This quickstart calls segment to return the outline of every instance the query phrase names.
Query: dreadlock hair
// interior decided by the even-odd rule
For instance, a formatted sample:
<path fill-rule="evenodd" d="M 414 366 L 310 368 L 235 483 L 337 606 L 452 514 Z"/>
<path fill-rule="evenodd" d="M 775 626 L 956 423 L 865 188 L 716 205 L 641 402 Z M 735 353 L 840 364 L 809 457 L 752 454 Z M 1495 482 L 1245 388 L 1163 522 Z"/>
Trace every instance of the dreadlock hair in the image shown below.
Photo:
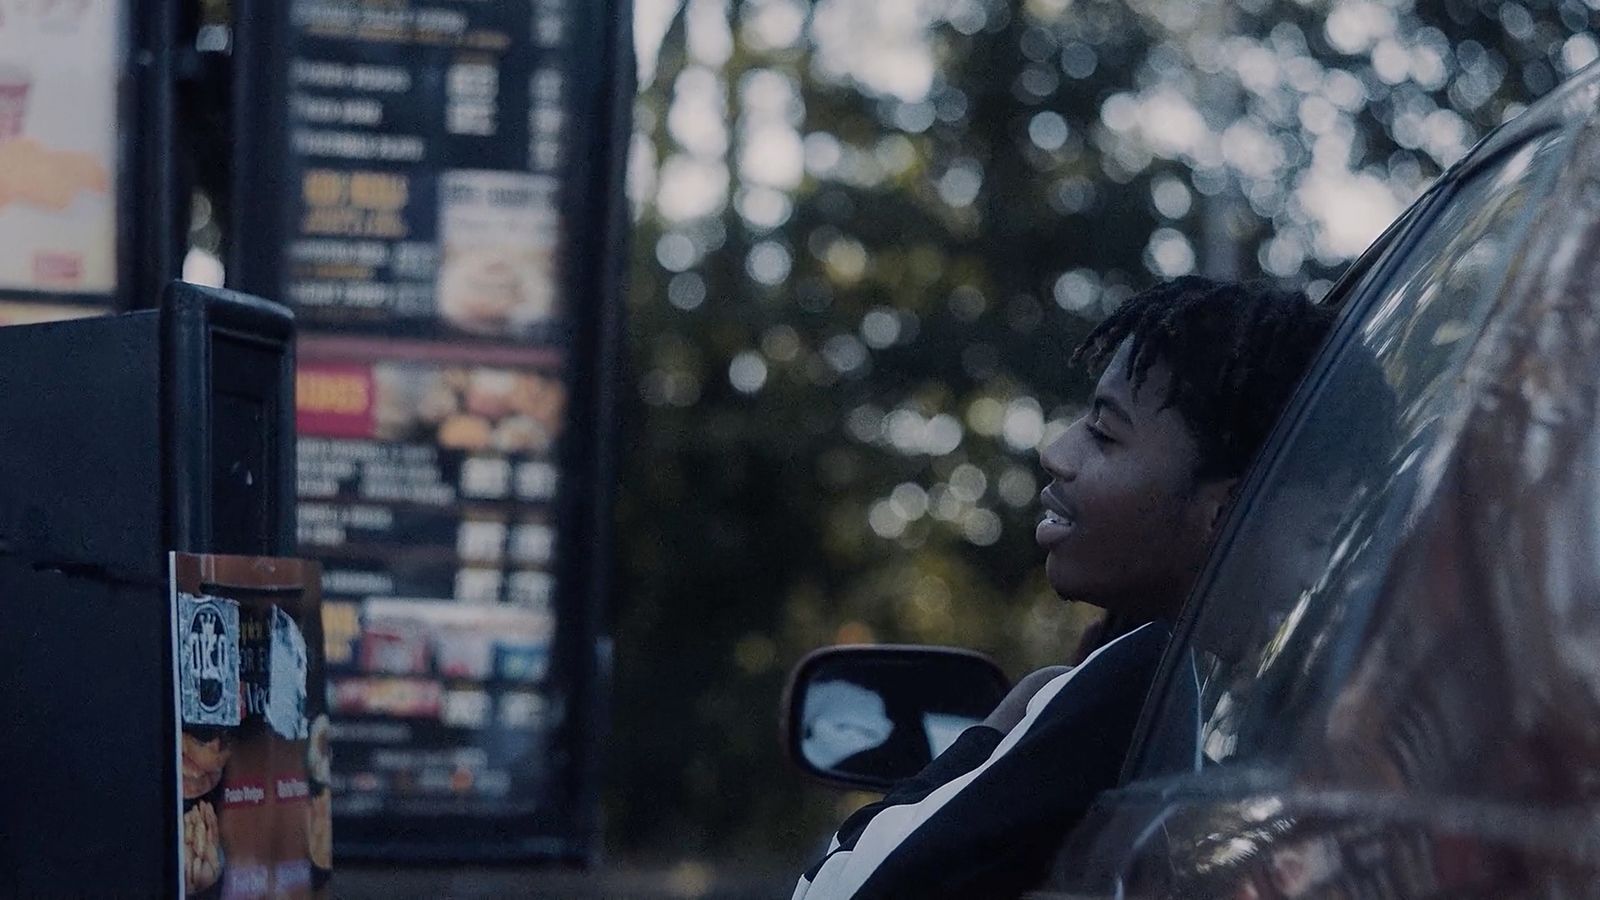
<path fill-rule="evenodd" d="M 1174 376 L 1164 406 L 1177 407 L 1196 441 L 1200 456 L 1196 478 L 1241 476 L 1262 445 L 1329 330 L 1334 314 L 1311 303 L 1303 293 L 1278 290 L 1261 285 L 1224 282 L 1196 276 L 1187 276 L 1154 286 L 1128 299 L 1094 329 L 1073 353 L 1072 364 L 1084 363 L 1098 376 L 1124 341 L 1132 339 L 1126 376 L 1137 391 L 1158 359 L 1166 363 Z"/>

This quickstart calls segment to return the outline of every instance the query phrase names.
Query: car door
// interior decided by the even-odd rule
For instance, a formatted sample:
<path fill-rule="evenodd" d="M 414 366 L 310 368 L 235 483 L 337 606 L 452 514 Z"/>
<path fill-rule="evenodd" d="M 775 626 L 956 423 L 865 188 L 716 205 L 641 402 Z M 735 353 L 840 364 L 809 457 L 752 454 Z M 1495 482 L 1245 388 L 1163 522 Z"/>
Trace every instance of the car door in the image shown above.
<path fill-rule="evenodd" d="M 1457 440 L 1473 352 L 1504 304 L 1507 283 L 1529 259 L 1545 258 L 1525 243 L 1537 210 L 1553 190 L 1574 145 L 1574 129 L 1557 120 L 1496 140 L 1456 170 L 1342 284 L 1343 319 L 1251 476 L 1168 651 L 1118 791 L 1107 793 L 1069 839 L 1041 896 L 1263 896 L 1257 888 L 1229 894 L 1207 879 L 1298 831 L 1329 785 L 1361 784 L 1377 802 L 1430 781 L 1429 767 L 1450 757 L 1457 730 L 1483 724 L 1440 719 L 1438 698 L 1429 696 L 1429 653 L 1448 665 L 1449 641 L 1414 638 L 1419 658 L 1398 660 L 1396 684 L 1373 735 L 1350 699 L 1352 684 L 1364 684 L 1364 697 L 1384 696 L 1371 662 L 1374 635 L 1398 604 L 1450 603 L 1452 594 L 1395 585 L 1397 557 L 1419 533 L 1418 511 L 1442 482 L 1437 466 Z M 1340 827 L 1381 820 L 1375 812 L 1346 812 Z"/>

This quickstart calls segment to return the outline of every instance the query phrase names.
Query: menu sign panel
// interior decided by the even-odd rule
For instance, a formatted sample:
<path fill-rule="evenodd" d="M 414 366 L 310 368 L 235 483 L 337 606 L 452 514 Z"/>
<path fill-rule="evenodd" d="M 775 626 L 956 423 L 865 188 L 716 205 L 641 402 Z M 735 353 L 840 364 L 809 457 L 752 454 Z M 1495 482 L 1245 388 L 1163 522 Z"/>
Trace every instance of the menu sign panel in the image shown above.
<path fill-rule="evenodd" d="M 285 299 L 312 325 L 353 326 L 372 332 L 435 336 L 453 334 L 515 339 L 547 339 L 560 331 L 557 252 L 562 235 L 558 196 L 562 155 L 564 9 L 560 3 L 513 0 L 498 2 L 365 3 L 334 0 L 298 0 L 292 7 L 298 51 L 289 66 L 290 151 L 298 163 L 298 204 L 291 231 Z"/>
<path fill-rule="evenodd" d="M 595 674 L 592 555 L 602 553 L 603 499 L 588 493 L 605 480 L 595 447 L 603 424 L 593 389 L 608 316 L 607 254 L 616 254 L 621 183 L 615 123 L 632 96 L 612 83 L 632 70 L 609 62 L 626 48 L 626 9 L 613 2 L 568 6 L 569 0 L 294 0 L 276 11 L 286 39 L 251 43 L 273 47 L 271 93 L 282 100 L 282 135 L 261 124 L 260 138 L 283 141 L 282 159 L 262 153 L 266 178 L 282 186 L 284 209 L 271 247 L 246 247 L 244 289 L 288 302 L 297 315 L 298 531 L 301 551 L 325 564 L 325 634 L 335 765 L 331 776 L 340 845 L 367 856 L 585 857 L 593 830 L 588 711 Z"/>
<path fill-rule="evenodd" d="M 374 340 L 310 340 L 302 344 L 299 376 L 299 546 L 324 560 L 330 601 L 327 628 L 334 734 L 341 750 L 336 782 L 343 814 L 473 812 L 485 814 L 531 814 L 543 803 L 548 739 L 562 712 L 561 691 L 547 678 L 557 617 L 554 606 L 555 500 L 559 472 L 551 454 L 566 422 L 566 387 L 551 367 L 560 355 L 536 348 L 500 353 L 501 359 L 469 364 L 431 347 Z"/>
<path fill-rule="evenodd" d="M 119 92 L 123 55 L 124 4 L 107 0 L 6 0 L 0 3 L 0 294 L 63 295 L 112 303 L 117 287 Z M 32 305 L 11 315 L 0 301 L 0 322 L 18 323 L 73 317 L 73 307 Z"/>

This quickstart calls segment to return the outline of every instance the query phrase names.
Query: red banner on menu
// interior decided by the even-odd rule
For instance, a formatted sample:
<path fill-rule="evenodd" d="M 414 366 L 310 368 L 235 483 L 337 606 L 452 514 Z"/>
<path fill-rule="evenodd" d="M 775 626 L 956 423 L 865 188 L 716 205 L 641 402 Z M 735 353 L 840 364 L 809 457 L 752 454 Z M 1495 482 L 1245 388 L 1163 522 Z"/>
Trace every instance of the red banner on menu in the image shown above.
<path fill-rule="evenodd" d="M 328 363 L 303 362 L 299 366 L 296 382 L 298 433 L 343 438 L 371 438 L 374 433 L 374 380 L 371 366 Z"/>

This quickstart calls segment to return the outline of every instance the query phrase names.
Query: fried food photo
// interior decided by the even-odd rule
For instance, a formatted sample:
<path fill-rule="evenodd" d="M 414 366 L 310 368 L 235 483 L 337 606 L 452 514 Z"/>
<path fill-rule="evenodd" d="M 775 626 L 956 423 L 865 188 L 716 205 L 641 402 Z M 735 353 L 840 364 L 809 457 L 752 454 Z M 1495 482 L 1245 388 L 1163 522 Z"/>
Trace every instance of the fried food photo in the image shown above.
<path fill-rule="evenodd" d="M 437 439 L 440 445 L 447 448 L 477 451 L 487 449 L 491 446 L 493 437 L 493 427 L 489 420 L 480 416 L 470 415 L 456 415 L 448 418 L 440 427 Z"/>
<path fill-rule="evenodd" d="M 210 792 L 220 781 L 231 750 L 224 737 L 220 735 L 205 742 L 188 732 L 182 735 L 182 758 L 181 773 L 184 800 L 194 799 Z"/>
<path fill-rule="evenodd" d="M 186 890 L 190 892 L 202 892 L 216 884 L 222 874 L 223 860 L 217 816 L 213 805 L 206 801 L 201 801 L 183 815 L 183 867 Z"/>

